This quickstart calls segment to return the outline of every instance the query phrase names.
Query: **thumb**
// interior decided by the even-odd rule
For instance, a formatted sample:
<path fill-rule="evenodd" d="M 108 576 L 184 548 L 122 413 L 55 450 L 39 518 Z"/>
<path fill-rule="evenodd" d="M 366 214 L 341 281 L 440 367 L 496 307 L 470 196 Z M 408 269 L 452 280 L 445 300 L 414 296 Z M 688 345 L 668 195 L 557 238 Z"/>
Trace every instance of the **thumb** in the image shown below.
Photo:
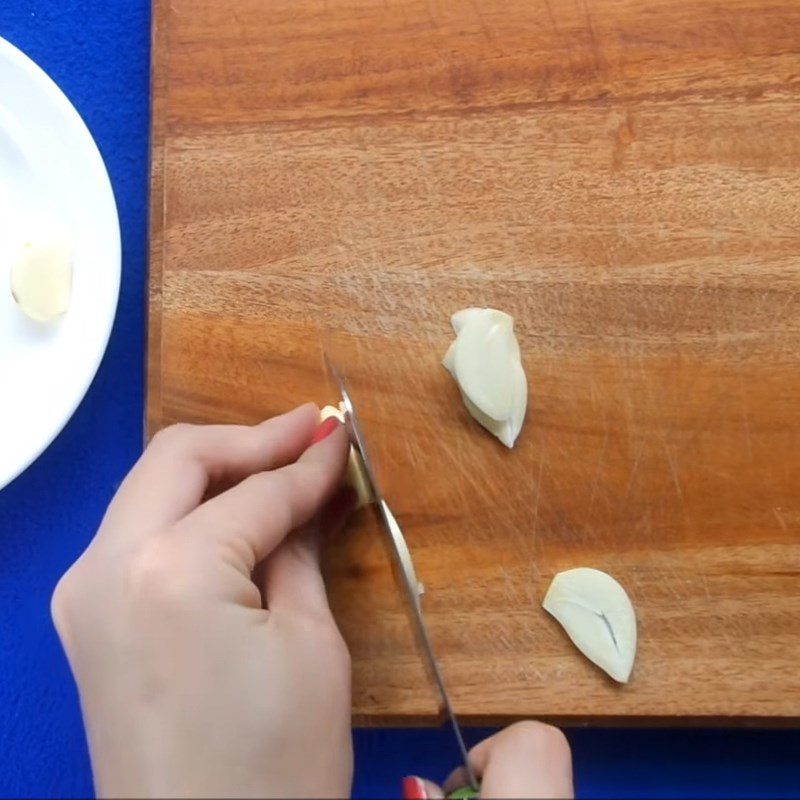
<path fill-rule="evenodd" d="M 294 463 L 276 470 L 258 473 L 204 503 L 175 525 L 176 529 L 193 548 L 211 543 L 222 549 L 232 557 L 237 568 L 249 577 L 256 565 L 277 550 L 290 532 L 300 528 L 310 521 L 335 491 L 343 473 L 348 453 L 348 439 L 343 426 L 335 421 L 324 441 L 318 438 Z"/>

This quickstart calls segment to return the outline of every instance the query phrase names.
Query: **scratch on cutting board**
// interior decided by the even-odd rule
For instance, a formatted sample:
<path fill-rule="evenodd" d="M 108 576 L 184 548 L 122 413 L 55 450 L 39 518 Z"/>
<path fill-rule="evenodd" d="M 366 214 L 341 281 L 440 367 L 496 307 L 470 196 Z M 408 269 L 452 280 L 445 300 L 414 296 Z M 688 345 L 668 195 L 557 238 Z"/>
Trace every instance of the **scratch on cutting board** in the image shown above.
<path fill-rule="evenodd" d="M 749 418 L 746 411 L 743 411 L 743 424 L 747 446 L 749 459 L 752 463 L 754 457 L 753 452 Z"/>
<path fill-rule="evenodd" d="M 645 447 L 644 440 L 639 445 L 631 470 L 624 497 L 625 502 L 629 499 L 644 451 Z"/>
<path fill-rule="evenodd" d="M 325 347 L 323 341 L 322 336 L 318 336 L 317 340 L 318 344 L 320 367 L 323 375 L 328 375 L 328 369 L 326 361 Z"/>
<path fill-rule="evenodd" d="M 597 406 L 597 397 L 595 389 L 596 384 L 593 378 L 590 378 L 589 388 L 590 390 L 590 397 L 592 405 Z"/>
<path fill-rule="evenodd" d="M 536 483 L 536 494 L 533 511 L 533 522 L 531 536 L 531 543 L 532 545 L 535 541 L 539 516 L 539 507 L 542 488 L 542 484 L 543 468 L 545 459 L 546 451 L 544 447 L 542 447 L 539 460 L 538 475 Z"/>
<path fill-rule="evenodd" d="M 664 449 L 668 464 L 669 464 L 671 476 L 675 487 L 677 496 L 681 503 L 681 507 L 685 509 L 685 501 L 679 477 L 678 470 L 677 460 L 675 455 L 667 444 L 664 442 Z"/>
<path fill-rule="evenodd" d="M 545 0 L 545 8 L 550 22 L 552 26 L 553 30 L 556 34 L 560 34 L 560 30 L 555 18 L 551 4 L 551 0 Z"/>
<path fill-rule="evenodd" d="M 602 469 L 604 464 L 610 436 L 609 433 L 608 423 L 605 428 L 603 441 L 595 470 L 595 475 L 592 482 L 592 487 L 588 506 L 587 517 L 591 516 L 601 480 Z"/>
<path fill-rule="evenodd" d="M 669 573 L 665 573 L 665 586 L 671 593 L 674 598 L 678 600 L 683 599 L 683 595 L 679 592 L 678 587 L 681 583 L 685 584 L 686 580 L 677 570 L 673 569 Z"/>
<path fill-rule="evenodd" d="M 494 37 L 486 23 L 478 4 L 478 0 L 468 0 L 474 11 L 486 40 L 490 42 L 494 42 Z"/>
<path fill-rule="evenodd" d="M 592 18 L 589 9 L 588 4 L 586 0 L 582 3 L 585 16 L 587 29 L 589 36 L 591 45 L 591 49 L 594 56 L 595 68 L 599 73 L 602 68 L 602 58 L 599 41 L 598 41 L 594 27 Z"/>
<path fill-rule="evenodd" d="M 741 374 L 739 374 L 738 379 L 740 391 L 740 396 L 742 408 L 742 414 L 743 426 L 749 459 L 752 463 L 754 457 L 753 452 L 749 417 L 745 402 L 745 386 Z"/>
<path fill-rule="evenodd" d="M 431 4 L 431 0 L 426 0 L 425 6 L 428 18 L 432 28 L 434 29 L 438 29 L 438 25 L 435 18 Z"/>
<path fill-rule="evenodd" d="M 641 529 L 643 529 L 643 534 L 648 540 L 652 540 L 653 528 L 650 508 L 647 508 L 641 517 L 640 516 Z"/>
<path fill-rule="evenodd" d="M 782 528 L 785 533 L 788 529 L 787 525 L 779 507 L 774 507 L 772 510 L 775 517 L 781 528 Z"/>
<path fill-rule="evenodd" d="M 512 589 L 513 584 L 511 578 L 507 569 L 504 566 L 501 570 L 503 579 L 503 595 L 505 600 L 509 605 L 509 607 L 513 607 L 515 599 Z"/>

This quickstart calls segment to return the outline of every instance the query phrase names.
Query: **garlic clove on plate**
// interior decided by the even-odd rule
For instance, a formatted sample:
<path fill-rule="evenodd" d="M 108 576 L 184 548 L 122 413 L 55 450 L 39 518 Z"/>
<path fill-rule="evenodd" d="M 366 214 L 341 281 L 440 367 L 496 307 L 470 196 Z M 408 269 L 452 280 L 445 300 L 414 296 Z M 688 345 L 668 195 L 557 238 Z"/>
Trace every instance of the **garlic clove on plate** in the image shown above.
<path fill-rule="evenodd" d="M 347 468 L 344 482 L 354 490 L 357 497 L 356 508 L 360 508 L 374 502 L 374 498 L 369 480 L 368 480 L 362 458 L 353 445 L 350 445 Z M 321 410 L 320 421 L 334 417 L 344 424 L 345 418 L 341 403 L 339 408 L 332 406 L 326 406 Z"/>
<path fill-rule="evenodd" d="M 562 626 L 576 647 L 590 660 L 620 683 L 627 683 L 634 663 L 637 641 L 636 618 L 632 603 L 622 586 L 608 574 L 592 568 L 576 568 L 558 574 L 553 578 L 542 605 Z"/>
<path fill-rule="evenodd" d="M 72 286 L 72 254 L 68 245 L 54 236 L 38 241 L 26 241 L 18 257 L 12 264 L 10 275 L 11 293 L 19 308 L 31 319 L 41 322 L 48 322 L 65 313 L 70 303 Z"/>

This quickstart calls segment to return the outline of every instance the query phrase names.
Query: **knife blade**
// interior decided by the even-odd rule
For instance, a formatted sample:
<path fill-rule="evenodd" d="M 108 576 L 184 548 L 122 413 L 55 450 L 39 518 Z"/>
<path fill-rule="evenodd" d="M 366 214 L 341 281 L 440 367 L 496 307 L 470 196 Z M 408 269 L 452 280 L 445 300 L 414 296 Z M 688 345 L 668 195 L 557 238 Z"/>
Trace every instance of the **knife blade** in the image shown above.
<path fill-rule="evenodd" d="M 400 526 L 381 492 L 373 466 L 343 374 L 326 356 L 325 360 L 329 371 L 338 386 L 342 399 L 346 428 L 352 444 L 361 457 L 367 478 L 371 486 L 375 499 L 375 504 L 393 559 L 396 575 L 406 602 L 418 644 L 439 697 L 440 707 L 449 720 L 471 789 L 477 792 L 479 785 L 470 762 L 460 726 L 451 702 L 440 666 L 432 644 L 421 606 L 421 585 L 417 579 L 412 558 Z"/>

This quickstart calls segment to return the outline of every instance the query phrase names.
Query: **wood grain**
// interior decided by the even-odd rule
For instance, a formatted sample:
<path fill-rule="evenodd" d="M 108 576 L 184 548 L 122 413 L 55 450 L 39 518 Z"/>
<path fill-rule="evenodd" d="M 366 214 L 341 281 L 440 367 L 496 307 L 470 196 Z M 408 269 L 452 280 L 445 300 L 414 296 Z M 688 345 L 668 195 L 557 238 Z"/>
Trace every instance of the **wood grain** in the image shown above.
<path fill-rule="evenodd" d="M 425 609 L 457 710 L 474 722 L 533 715 L 567 720 L 792 722 L 800 716 L 800 471 L 800 4 L 663 0 L 463 0 L 230 0 L 155 0 L 148 419 L 150 433 L 177 420 L 254 422 L 306 400 L 335 400 L 320 361 L 323 347 L 346 365 L 388 497 L 407 535 L 426 592 Z M 437 711 L 372 519 L 363 513 L 327 556 L 331 601 L 354 656 L 354 711 L 362 723 L 433 720 Z M 509 453 L 470 420 L 439 360 L 450 340 L 449 313 L 470 304 L 497 306 L 515 315 L 530 387 L 529 412 L 519 446 Z M 627 587 L 639 615 L 640 646 L 632 683 L 618 688 L 580 657 L 539 604 L 554 572 L 577 566 L 605 568 Z"/>

